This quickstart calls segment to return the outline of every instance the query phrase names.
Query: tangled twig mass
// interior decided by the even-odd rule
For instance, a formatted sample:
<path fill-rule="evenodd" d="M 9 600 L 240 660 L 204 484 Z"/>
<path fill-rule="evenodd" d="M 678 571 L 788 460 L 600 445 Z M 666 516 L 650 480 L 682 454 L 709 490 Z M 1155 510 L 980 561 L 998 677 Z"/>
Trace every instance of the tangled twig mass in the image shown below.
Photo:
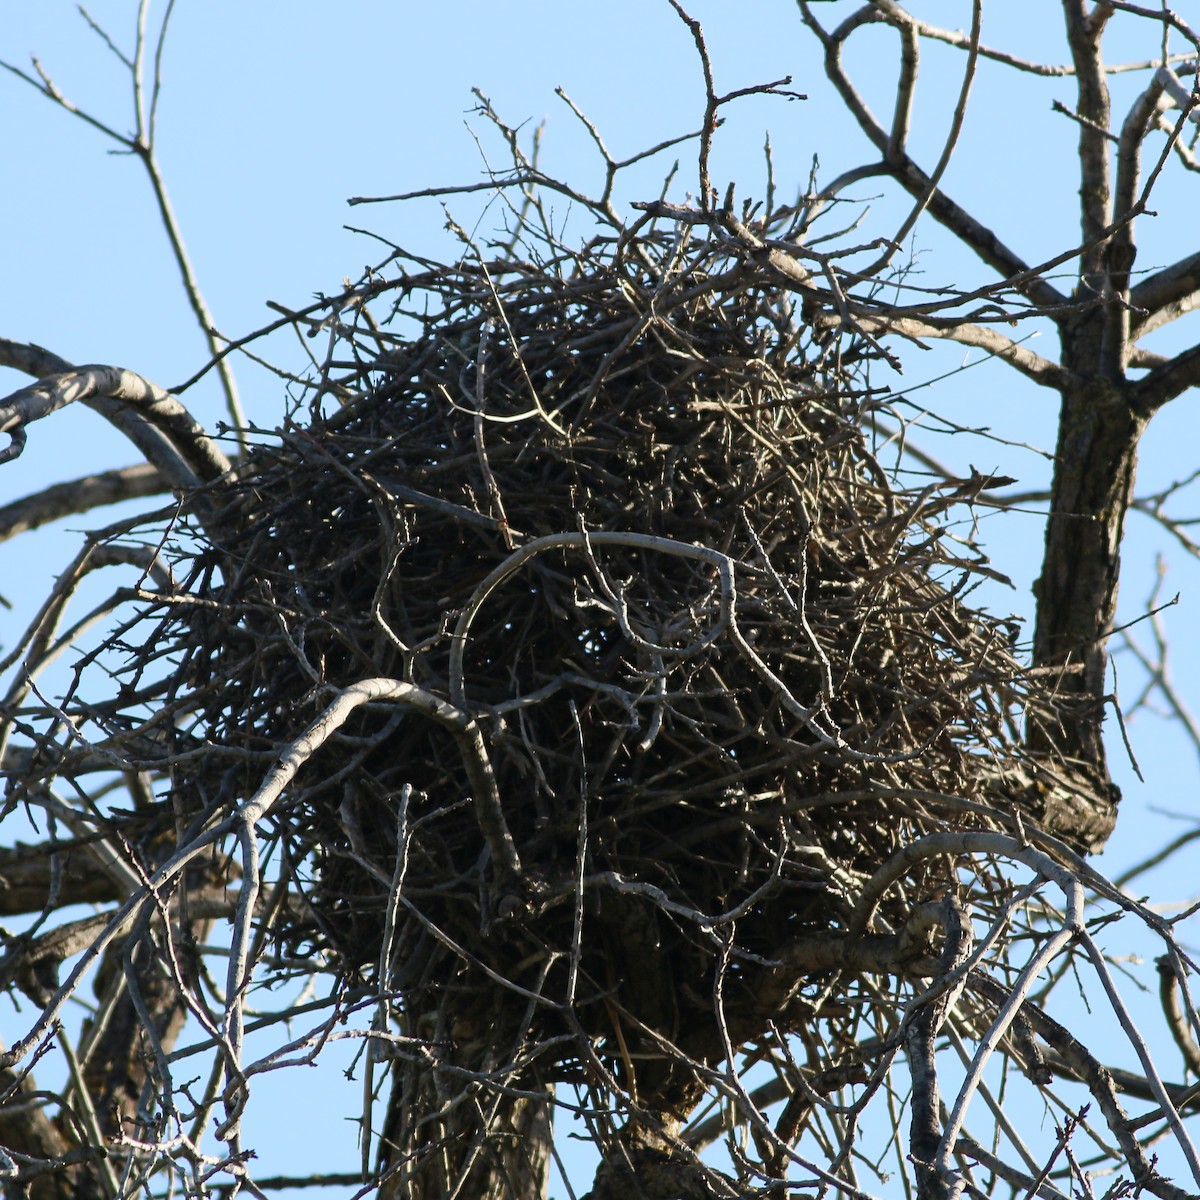
<path fill-rule="evenodd" d="M 54 815 L 53 788 L 100 771 L 138 781 L 133 807 L 95 807 L 61 849 L 62 870 L 104 857 L 125 866 L 126 902 L 71 947 L 86 950 L 60 988 L 37 937 L 8 952 L 10 976 L 45 1008 L 10 1065 L 54 1032 L 64 1001 L 105 953 L 155 958 L 162 994 L 147 998 L 132 975 L 100 977 L 101 999 L 126 989 L 143 1021 L 144 1083 L 122 1097 L 106 1163 L 181 1162 L 194 1191 L 217 1169 L 249 1182 L 242 1125 L 257 1074 L 317 1052 L 342 1024 L 368 1016 L 362 1178 L 394 1196 L 532 1195 L 545 1174 L 550 1114 L 567 1096 L 602 1154 L 593 1197 L 746 1195 L 829 1185 L 853 1196 L 858 1121 L 872 1103 L 910 1104 L 912 1160 L 925 1195 L 942 1195 L 984 1170 L 1018 1191 L 1035 1185 L 1037 1162 L 1009 1168 L 962 1126 L 992 1053 L 1035 1090 L 1060 1071 L 1092 1088 L 1135 1176 L 1171 1196 L 1124 1117 L 1110 1078 L 1062 1026 L 1027 1003 L 1039 972 L 1086 942 L 1076 854 L 1094 835 L 1061 816 L 1089 808 L 1073 763 L 1027 748 L 1025 728 L 1057 721 L 1056 697 L 1016 651 L 1017 625 L 970 605 L 972 587 L 995 574 L 970 538 L 970 505 L 995 482 L 985 476 L 907 484 L 872 432 L 883 398 L 869 387 L 870 340 L 822 331 L 802 316 L 792 280 L 761 264 L 715 219 L 656 222 L 571 252 L 548 238 L 507 257 L 406 270 L 297 321 L 330 338 L 328 360 L 287 423 L 167 516 L 119 531 L 175 550 L 175 582 L 126 594 L 134 608 L 53 710 L 12 693 L 8 720 L 30 742 L 8 799 Z M 245 1041 L 270 987 L 322 977 L 329 1019 L 312 1035 L 251 1063 Z M 189 1013 L 218 1064 L 202 1100 L 179 1088 L 175 1038 Z M 937 1045 L 980 1046 L 947 1121 L 940 1102 Z M 220 917 L 232 921 L 223 983 L 209 976 L 203 944 Z M 229 1154 L 208 1158 L 198 1147 L 210 1117 Z M 384 1076 L 393 1080 L 387 1113 L 372 1115 Z M 387 327 L 372 319 L 367 300 L 392 303 Z M 698 1152 L 728 1134 L 725 1162 Z M 1042 890 L 1048 882 L 1068 895 L 1061 912 Z M 1176 1111 L 1161 1081 L 1149 1097 Z"/>

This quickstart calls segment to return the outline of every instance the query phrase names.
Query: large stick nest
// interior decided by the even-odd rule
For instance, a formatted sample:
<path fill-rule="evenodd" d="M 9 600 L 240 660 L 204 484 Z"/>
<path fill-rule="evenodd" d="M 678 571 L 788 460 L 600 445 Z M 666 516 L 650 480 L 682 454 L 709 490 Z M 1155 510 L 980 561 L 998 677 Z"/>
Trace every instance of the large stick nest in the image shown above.
<path fill-rule="evenodd" d="M 875 457 L 870 394 L 848 364 L 855 345 L 811 338 L 784 283 L 732 259 L 716 238 L 674 231 L 600 244 L 547 264 L 511 260 L 437 269 L 405 279 L 391 340 L 365 321 L 335 329 L 340 362 L 303 423 L 290 423 L 209 499 L 208 548 L 169 642 L 174 652 L 204 753 L 181 756 L 175 806 L 203 811 L 254 791 L 270 761 L 345 687 L 376 677 L 408 684 L 399 701 L 363 705 L 303 767 L 268 826 L 298 912 L 280 936 L 287 955 L 322 953 L 338 973 L 396 992 L 412 1031 L 535 1066 L 541 1080 L 613 1077 L 660 1109 L 687 1109 L 692 1085 L 662 1051 L 668 1041 L 694 1061 L 712 1060 L 728 1031 L 737 1043 L 805 1017 L 804 989 L 779 964 L 789 942 L 848 926 L 860 882 L 914 837 L 948 828 L 1008 826 L 1015 807 L 1037 820 L 1047 786 L 1020 748 L 1019 723 L 1034 709 L 1050 723 L 1054 709 L 1014 657 L 1014 626 L 968 606 L 962 597 L 986 568 L 952 523 L 985 480 L 911 490 Z M 933 860 L 888 893 L 875 927 L 895 930 L 953 871 Z M 724 991 L 740 995 L 736 1029 L 715 1028 L 712 986 L 720 963 Z"/>

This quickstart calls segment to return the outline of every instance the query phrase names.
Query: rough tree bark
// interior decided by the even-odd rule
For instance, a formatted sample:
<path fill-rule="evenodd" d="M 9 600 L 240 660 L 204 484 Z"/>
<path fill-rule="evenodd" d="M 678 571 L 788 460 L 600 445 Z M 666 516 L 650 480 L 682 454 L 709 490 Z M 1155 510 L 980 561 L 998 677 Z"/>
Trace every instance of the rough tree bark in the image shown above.
<path fill-rule="evenodd" d="M 908 153 L 906 143 L 921 38 L 948 42 L 970 53 L 999 58 L 1015 70 L 1042 73 L 1040 65 L 990 51 L 977 40 L 930 26 L 890 0 L 863 5 L 832 31 L 824 28 L 813 5 L 799 0 L 802 16 L 824 45 L 827 75 L 882 159 L 841 179 L 887 174 L 1056 328 L 1060 344 L 1059 363 L 1039 357 L 990 328 L 954 318 L 933 320 L 898 309 L 890 327 L 908 336 L 941 337 L 986 349 L 1061 398 L 1042 571 L 1036 586 L 1035 665 L 1057 673 L 1066 715 L 1056 728 L 1030 727 L 1031 747 L 1060 754 L 1071 784 L 1046 788 L 1045 827 L 1088 849 L 1100 849 L 1115 825 L 1119 794 L 1109 774 L 1102 732 L 1108 696 L 1108 643 L 1116 613 L 1124 520 L 1133 498 L 1139 440 L 1157 408 L 1200 381 L 1200 357 L 1194 347 L 1169 360 L 1138 351 L 1137 339 L 1196 306 L 1196 255 L 1155 273 L 1130 289 L 1130 273 L 1136 256 L 1135 219 L 1145 209 L 1148 192 L 1197 102 L 1171 86 L 1171 68 L 1164 64 L 1132 108 L 1118 136 L 1111 131 L 1112 113 L 1102 46 L 1104 31 L 1119 6 L 1063 0 L 1062 11 L 1072 62 L 1076 86 L 1075 120 L 1079 130 L 1080 245 L 1077 284 L 1071 296 L 1059 292 L 1045 267 L 1031 266 L 992 230 L 951 199 Z M 891 129 L 876 119 L 849 78 L 842 61 L 843 46 L 856 28 L 882 22 L 894 28 L 904 48 Z M 1168 142 L 1144 188 L 1140 170 L 1146 137 L 1174 103 Z M 888 328 L 888 316 L 879 313 L 870 328 Z M 1159 19 L 1179 29 L 1178 19 L 1164 10 Z M 1137 378 L 1131 369 L 1154 367 Z"/>

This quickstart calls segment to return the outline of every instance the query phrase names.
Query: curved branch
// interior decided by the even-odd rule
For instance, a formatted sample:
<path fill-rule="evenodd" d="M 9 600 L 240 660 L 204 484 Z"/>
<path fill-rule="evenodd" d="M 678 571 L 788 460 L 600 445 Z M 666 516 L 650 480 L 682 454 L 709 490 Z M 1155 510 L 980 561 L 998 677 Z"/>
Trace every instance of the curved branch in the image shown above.
<path fill-rule="evenodd" d="M 1111 378 L 1123 377 L 1128 364 L 1131 333 L 1132 313 L 1128 303 L 1130 273 L 1135 259 L 1134 224 L 1132 219 L 1113 234 L 1106 253 L 1110 284 L 1118 302 L 1106 305 L 1105 344 L 1100 367 Z M 1143 142 L 1162 106 L 1163 88 L 1157 77 L 1137 98 L 1123 123 L 1118 143 L 1114 212 L 1118 214 L 1131 213 L 1136 205 Z"/>
<path fill-rule="evenodd" d="M 855 936 L 868 931 L 880 900 L 889 888 L 905 876 L 912 866 L 928 858 L 943 855 L 994 853 L 1021 862 L 1058 886 L 1067 897 L 1073 915 L 1068 924 L 1082 924 L 1082 895 L 1079 883 L 1073 872 L 1055 862 L 1053 858 L 1008 834 L 981 831 L 930 834 L 904 846 L 876 871 L 863 887 L 848 929 L 848 935 Z"/>
<path fill-rule="evenodd" d="M 873 277 L 886 268 L 922 214 L 927 209 L 957 147 L 978 62 L 983 0 L 972 0 L 972 26 L 966 67 L 949 129 L 943 144 L 943 149 L 926 189 L 892 238 L 891 245 L 879 259 L 864 270 L 865 275 Z M 914 87 L 919 47 L 918 27 L 910 18 L 904 25 L 903 70 L 899 94 L 905 94 L 905 118 L 907 122 Z M 898 139 L 898 128 L 894 125 L 888 153 L 889 162 L 893 160 L 892 146 L 902 147 L 903 141 Z M 902 11 L 889 4 L 888 10 Z"/>
<path fill-rule="evenodd" d="M 0 453 L 0 463 L 17 458 L 25 446 L 26 426 L 75 401 L 83 401 L 122 429 L 175 488 L 191 488 L 214 479 L 231 469 L 230 461 L 203 427 L 174 396 L 139 375 L 125 369 L 102 365 L 89 365 L 45 377 L 0 401 L 0 431 L 8 434 L 12 443 Z M 130 410 L 143 420 L 133 425 L 125 416 Z M 145 424 L 158 436 L 151 439 L 143 437 Z M 171 452 L 164 454 L 159 440 L 166 440 Z"/>
<path fill-rule="evenodd" d="M 986 263 L 1004 277 L 1022 276 L 1019 290 L 1034 303 L 1047 308 L 1055 308 L 1067 304 L 1067 298 L 1046 280 L 1038 276 L 1028 277 L 1029 266 L 999 239 L 993 231 L 980 223 L 933 184 L 931 178 L 902 150 L 890 147 L 890 139 L 844 71 L 841 62 L 841 46 L 853 30 L 863 24 L 888 20 L 884 15 L 870 8 L 861 10 L 831 34 L 822 27 L 813 14 L 808 0 L 800 0 L 801 15 L 825 47 L 825 72 L 866 135 L 885 157 L 888 173 L 917 200 L 929 195 L 928 212 L 968 246 Z"/>
<path fill-rule="evenodd" d="M 150 463 L 170 462 L 175 464 L 178 458 L 166 437 L 152 426 L 145 417 L 135 411 L 116 405 L 104 411 L 97 403 L 92 406 L 129 438 Z M 0 365 L 40 378 L 74 370 L 73 365 L 66 360 L 36 344 L 19 343 L 0 337 Z M 23 431 L 18 436 L 10 435 L 14 444 L 9 447 L 11 457 L 17 457 L 23 448 L 25 439 Z M 189 473 L 171 485 L 182 487 L 194 486 L 194 482 Z"/>
<path fill-rule="evenodd" d="M 1179 1001 L 1180 984 L 1171 957 L 1167 955 L 1159 958 L 1157 964 L 1160 980 L 1160 1001 L 1168 1026 L 1188 1068 L 1195 1074 L 1200 1074 L 1200 1047 L 1197 1043 Z"/>

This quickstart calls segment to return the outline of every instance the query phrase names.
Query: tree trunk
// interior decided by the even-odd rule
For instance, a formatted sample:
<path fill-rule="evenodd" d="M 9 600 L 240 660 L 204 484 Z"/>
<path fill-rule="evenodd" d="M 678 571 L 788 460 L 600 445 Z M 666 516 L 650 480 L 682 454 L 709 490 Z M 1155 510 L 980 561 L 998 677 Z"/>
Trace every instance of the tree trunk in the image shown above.
<path fill-rule="evenodd" d="M 384 1131 L 379 1200 L 538 1200 L 548 1194 L 552 1133 L 552 1099 L 540 1101 L 484 1090 L 457 1074 L 431 1067 L 415 1071 L 402 1069 L 395 1082 L 387 1126 Z"/>
<path fill-rule="evenodd" d="M 37 1090 L 28 1076 L 22 1079 L 16 1070 L 6 1069 L 0 1073 L 0 1145 L 8 1152 L 38 1160 L 60 1160 L 72 1150 L 72 1144 L 38 1104 Z M 5 1181 L 2 1193 L 6 1200 L 57 1200 L 65 1194 L 70 1176 L 79 1173 L 80 1167 L 67 1168 L 63 1173 L 47 1173 L 24 1183 Z"/>
<path fill-rule="evenodd" d="M 1047 803 L 1044 825 L 1091 850 L 1101 847 L 1114 827 L 1119 792 L 1110 781 L 1102 733 L 1106 694 L 1107 642 L 1115 618 L 1119 572 L 1119 553 L 1125 514 L 1132 499 L 1138 441 L 1146 423 L 1134 411 L 1121 385 L 1091 378 L 1081 389 L 1063 394 L 1050 512 L 1047 523 L 1043 571 L 1035 586 L 1038 612 L 1034 646 L 1035 665 L 1059 671 L 1060 719 L 1055 728 L 1040 723 L 1029 730 L 1030 748 L 1063 757 L 1070 769 L 1070 778 L 1082 784 L 1081 790 L 1057 789 Z"/>

